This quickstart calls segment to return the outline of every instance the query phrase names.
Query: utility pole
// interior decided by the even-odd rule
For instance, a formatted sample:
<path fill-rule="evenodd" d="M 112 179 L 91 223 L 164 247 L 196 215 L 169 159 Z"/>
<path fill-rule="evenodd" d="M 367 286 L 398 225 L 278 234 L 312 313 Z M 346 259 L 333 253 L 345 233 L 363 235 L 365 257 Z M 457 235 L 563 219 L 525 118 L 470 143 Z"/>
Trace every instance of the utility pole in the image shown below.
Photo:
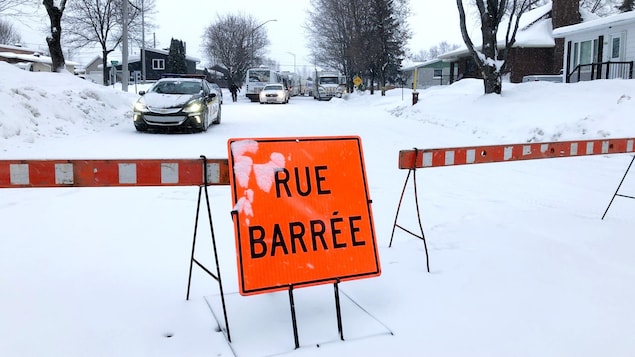
<path fill-rule="evenodd" d="M 140 57 L 141 61 L 142 79 L 142 83 L 146 84 L 146 72 L 145 39 L 145 15 L 144 0 L 141 0 L 141 5 L 142 27 L 142 42 L 141 55 Z"/>
<path fill-rule="evenodd" d="M 294 82 L 298 81 L 298 78 L 296 70 L 296 57 L 295 53 L 289 52 L 288 53 L 292 55 L 294 59 L 293 72 L 294 88 L 296 85 L 296 83 Z M 300 86 L 299 90 L 301 91 L 301 83 Z"/>
<path fill-rule="evenodd" d="M 127 92 L 128 90 L 129 75 L 128 62 L 128 0 L 123 0 L 123 29 L 122 33 L 123 37 L 122 48 L 122 91 Z"/>

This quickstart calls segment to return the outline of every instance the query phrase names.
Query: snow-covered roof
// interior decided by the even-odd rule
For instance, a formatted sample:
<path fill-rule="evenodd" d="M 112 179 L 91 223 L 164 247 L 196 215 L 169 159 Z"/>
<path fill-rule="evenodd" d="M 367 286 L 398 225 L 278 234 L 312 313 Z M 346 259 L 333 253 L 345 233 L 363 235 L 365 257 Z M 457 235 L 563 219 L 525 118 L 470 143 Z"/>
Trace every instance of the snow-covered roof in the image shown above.
<path fill-rule="evenodd" d="M 416 68 L 420 68 L 439 62 L 441 62 L 441 60 L 437 58 L 438 59 L 434 59 L 422 62 L 411 62 L 404 64 L 402 64 L 401 70 L 404 71 L 410 71 L 415 69 Z"/>
<path fill-rule="evenodd" d="M 0 52 L 0 57 L 15 59 L 36 63 L 52 64 L 52 60 L 51 57 L 41 55 L 37 54 L 22 54 L 11 52 Z M 73 61 L 64 61 L 68 65 L 78 66 L 80 64 Z"/>
<path fill-rule="evenodd" d="M 522 14 L 513 47 L 533 47 L 537 48 L 554 47 L 555 43 L 553 35 L 552 21 L 549 14 L 552 8 L 552 3 L 550 2 L 545 5 L 539 7 Z M 439 56 L 440 59 L 446 60 L 454 60 L 469 53 L 468 47 L 464 45 L 454 50 Z M 497 43 L 500 48 L 505 47 L 505 38 L 509 21 L 505 21 L 505 24 L 499 30 L 497 34 Z M 481 48 L 483 43 L 479 42 L 473 40 L 475 48 Z"/>
<path fill-rule="evenodd" d="M 553 36 L 557 38 L 562 38 L 570 34 L 593 30 L 600 28 L 628 24 L 635 24 L 635 10 L 601 18 L 597 18 L 592 20 L 573 25 L 558 28 L 553 30 Z"/>
<path fill-rule="evenodd" d="M 147 48 L 144 51 L 158 53 L 168 56 L 170 51 L 166 50 Z M 120 54 L 114 56 L 108 56 L 108 66 L 110 67 L 112 59 L 119 62 L 118 66 L 123 62 Z M 129 55 L 128 59 L 128 63 L 140 62 L 140 54 L 136 54 L 132 55 Z M 185 58 L 190 61 L 198 63 L 201 61 L 199 58 L 188 56 L 186 54 Z"/>
<path fill-rule="evenodd" d="M 146 48 L 145 51 L 149 52 L 153 52 L 166 55 L 166 56 L 169 55 L 169 51 L 167 50 L 156 49 Z M 185 58 L 188 60 L 196 62 L 200 62 L 200 59 L 198 58 L 186 55 Z M 139 60 L 138 58 L 137 56 L 137 60 Z"/>

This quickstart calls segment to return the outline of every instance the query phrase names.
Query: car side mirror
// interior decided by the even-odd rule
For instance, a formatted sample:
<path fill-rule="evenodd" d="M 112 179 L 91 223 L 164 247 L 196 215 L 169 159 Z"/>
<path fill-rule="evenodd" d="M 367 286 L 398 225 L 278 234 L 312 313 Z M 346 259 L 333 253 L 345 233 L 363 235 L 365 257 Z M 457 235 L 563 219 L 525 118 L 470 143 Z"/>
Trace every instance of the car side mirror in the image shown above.
<path fill-rule="evenodd" d="M 147 92 L 143 90 L 142 90 L 137 93 L 142 96 Z"/>
<path fill-rule="evenodd" d="M 216 98 L 217 94 L 215 93 L 210 93 L 210 98 Z"/>

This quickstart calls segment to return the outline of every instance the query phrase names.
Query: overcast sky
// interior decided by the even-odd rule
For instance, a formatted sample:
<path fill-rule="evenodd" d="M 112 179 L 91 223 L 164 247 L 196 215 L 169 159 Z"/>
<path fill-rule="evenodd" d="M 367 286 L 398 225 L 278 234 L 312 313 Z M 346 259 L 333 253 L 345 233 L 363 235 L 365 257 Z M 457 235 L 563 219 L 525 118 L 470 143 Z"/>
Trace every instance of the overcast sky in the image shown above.
<path fill-rule="evenodd" d="M 260 23 L 274 19 L 278 20 L 264 25 L 270 38 L 269 57 L 279 62 L 282 70 L 291 70 L 294 62 L 294 56 L 288 53 L 295 53 L 296 66 L 310 65 L 308 42 L 304 33 L 303 27 L 307 19 L 307 10 L 310 5 L 310 0 L 279 0 L 274 3 L 260 0 L 235 0 L 223 2 L 222 6 L 209 6 L 210 10 L 193 12 L 191 7 L 204 2 L 195 0 L 155 0 L 157 9 L 156 20 L 160 27 L 156 30 L 156 39 L 163 45 L 168 45 L 172 37 L 181 39 L 187 42 L 188 54 L 201 57 L 200 45 L 203 29 L 217 20 L 218 15 L 242 13 L 254 16 Z M 414 36 L 408 47 L 415 53 L 446 40 L 451 43 L 462 44 L 459 27 L 458 14 L 455 1 L 410 0 L 410 6 L 413 14 L 409 21 Z M 189 19 L 186 21 L 177 21 L 177 19 Z"/>
<path fill-rule="evenodd" d="M 310 0 L 279 0 L 275 2 L 259 0 L 229 0 L 221 3 L 199 0 L 156 0 L 156 13 L 151 21 L 159 25 L 155 33 L 146 33 L 146 39 L 155 40 L 158 48 L 169 46 L 171 38 L 179 39 L 186 42 L 188 55 L 200 59 L 204 65 L 208 60 L 201 54 L 201 38 L 206 27 L 217 21 L 218 15 L 235 14 L 239 13 L 253 16 L 260 23 L 275 19 L 265 25 L 271 43 L 268 49 L 268 56 L 278 62 L 283 70 L 293 70 L 294 60 L 297 66 L 310 65 L 308 45 L 303 27 L 306 22 Z M 414 54 L 422 50 L 426 50 L 444 40 L 450 43 L 462 44 L 458 21 L 458 13 L 455 1 L 410 0 L 411 16 L 408 20 L 414 37 L 407 45 Z M 43 31 L 48 25 L 46 14 L 41 6 L 39 18 L 28 23 L 30 29 L 23 24 L 17 24 L 21 32 L 25 46 L 42 45 L 46 48 Z M 82 63 L 93 58 L 92 53 L 75 60 Z"/>

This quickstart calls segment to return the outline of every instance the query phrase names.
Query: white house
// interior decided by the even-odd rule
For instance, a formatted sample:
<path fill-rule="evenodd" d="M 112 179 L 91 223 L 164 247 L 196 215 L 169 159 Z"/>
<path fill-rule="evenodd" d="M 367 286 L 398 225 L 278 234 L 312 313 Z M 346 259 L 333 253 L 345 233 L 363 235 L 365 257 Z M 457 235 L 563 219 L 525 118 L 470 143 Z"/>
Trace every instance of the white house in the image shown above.
<path fill-rule="evenodd" d="M 37 72 L 51 72 L 52 61 L 51 57 L 45 55 L 38 51 L 15 46 L 4 45 L 0 45 L 0 61 L 8 62 L 28 71 Z M 73 74 L 75 68 L 78 64 L 77 62 L 69 61 L 65 61 L 66 69 Z"/>
<path fill-rule="evenodd" d="M 635 58 L 635 12 L 631 11 L 588 21 L 577 24 L 554 29 L 553 33 L 555 38 L 563 38 L 565 42 L 565 53 L 563 61 L 567 82 L 574 82 L 586 80 L 620 78 L 632 78 L 633 72 L 633 62 Z"/>

